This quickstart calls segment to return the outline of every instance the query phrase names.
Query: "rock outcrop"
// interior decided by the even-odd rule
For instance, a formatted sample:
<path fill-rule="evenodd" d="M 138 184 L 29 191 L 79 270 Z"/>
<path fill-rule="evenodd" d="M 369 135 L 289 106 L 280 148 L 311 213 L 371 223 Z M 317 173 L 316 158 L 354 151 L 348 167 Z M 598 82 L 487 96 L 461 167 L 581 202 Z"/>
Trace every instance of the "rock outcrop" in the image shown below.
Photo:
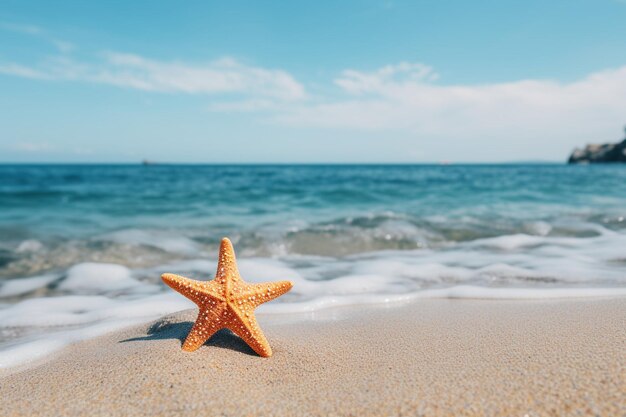
<path fill-rule="evenodd" d="M 569 157 L 568 163 L 572 164 L 589 163 L 626 163 L 626 138 L 622 141 L 614 144 L 589 144 L 583 149 L 576 148 Z"/>

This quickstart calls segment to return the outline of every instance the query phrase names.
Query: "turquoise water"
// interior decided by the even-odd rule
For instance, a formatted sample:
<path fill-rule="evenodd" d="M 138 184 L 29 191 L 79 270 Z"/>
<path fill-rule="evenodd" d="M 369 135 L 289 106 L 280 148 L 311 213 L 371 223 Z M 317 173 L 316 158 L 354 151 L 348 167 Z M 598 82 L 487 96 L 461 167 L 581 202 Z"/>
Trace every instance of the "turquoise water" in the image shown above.
<path fill-rule="evenodd" d="M 2 267 L 6 268 L 22 256 L 15 251 L 24 240 L 36 239 L 48 250 L 70 245 L 89 251 L 89 243 L 111 244 L 111 239 L 102 237 L 108 233 L 158 234 L 164 245 L 169 237 L 190 239 L 189 243 L 208 248 L 215 247 L 220 237 L 226 235 L 237 241 L 239 249 L 251 254 L 276 255 L 301 253 L 326 255 L 357 253 L 375 250 L 436 247 L 440 244 L 521 233 L 555 236 L 581 236 L 597 234 L 597 227 L 617 231 L 626 228 L 626 166 L 511 165 L 421 166 L 153 166 L 49 166 L 0 166 L 0 234 L 2 238 Z M 25 272 L 17 268 L 11 276 Z"/>
<path fill-rule="evenodd" d="M 291 292 L 260 312 L 305 312 L 336 305 L 379 302 L 392 303 L 422 297 L 533 298 L 622 294 L 626 287 L 626 165 L 567 166 L 545 165 L 293 166 L 85 165 L 2 165 L 0 169 L 0 367 L 25 361 L 72 340 L 191 306 L 163 286 L 158 277 L 163 272 L 176 272 L 204 280 L 213 276 L 220 237 L 229 236 L 237 249 L 242 275 L 249 281 L 292 279 L 296 284 Z M 14 348 L 30 343 L 36 355 L 16 356 Z"/>

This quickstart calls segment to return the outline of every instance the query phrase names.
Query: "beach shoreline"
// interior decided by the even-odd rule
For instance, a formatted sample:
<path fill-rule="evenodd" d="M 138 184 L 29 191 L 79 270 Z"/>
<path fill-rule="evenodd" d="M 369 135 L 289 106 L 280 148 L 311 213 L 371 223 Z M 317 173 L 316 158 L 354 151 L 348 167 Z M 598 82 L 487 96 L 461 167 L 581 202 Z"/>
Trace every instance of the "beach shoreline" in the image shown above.
<path fill-rule="evenodd" d="M 179 348 L 195 317 L 194 309 L 178 313 L 158 320 L 71 345 L 46 362 L 32 368 L 3 372 L 0 376 L 3 415 L 197 415 L 441 415 L 623 415 L 626 410 L 626 356 L 623 349 L 626 338 L 626 297 L 610 298 L 553 300 L 420 300 L 392 307 L 336 308 L 298 318 L 263 315 L 258 318 L 275 352 L 269 360 L 258 357 L 239 339 L 223 330 L 195 353 L 184 353 Z"/>

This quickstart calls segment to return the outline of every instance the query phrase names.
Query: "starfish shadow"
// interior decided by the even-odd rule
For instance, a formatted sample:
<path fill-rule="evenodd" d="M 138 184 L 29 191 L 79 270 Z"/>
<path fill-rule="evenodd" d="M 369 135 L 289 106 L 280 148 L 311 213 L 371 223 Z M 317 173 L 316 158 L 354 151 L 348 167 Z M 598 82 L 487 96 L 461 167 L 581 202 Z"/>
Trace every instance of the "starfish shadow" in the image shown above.
<path fill-rule="evenodd" d="M 157 321 L 148 330 L 146 336 L 131 338 L 119 341 L 119 343 L 138 341 L 148 341 L 172 339 L 178 339 L 182 345 L 194 323 L 188 321 L 175 323 L 164 321 Z M 213 346 L 232 350 L 253 356 L 257 355 L 244 341 L 228 329 L 224 328 L 215 333 L 212 337 L 204 343 L 204 346 Z"/>

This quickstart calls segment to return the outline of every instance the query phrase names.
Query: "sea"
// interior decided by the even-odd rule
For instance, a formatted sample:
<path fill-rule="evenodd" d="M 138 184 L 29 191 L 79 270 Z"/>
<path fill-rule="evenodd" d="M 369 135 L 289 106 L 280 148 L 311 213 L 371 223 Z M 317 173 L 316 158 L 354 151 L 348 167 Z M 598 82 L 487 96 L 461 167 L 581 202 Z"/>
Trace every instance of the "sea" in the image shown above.
<path fill-rule="evenodd" d="M 607 297 L 626 294 L 626 165 L 505 164 L 505 165 L 155 165 L 0 165 L 0 369 L 34 363 L 72 343 L 195 306 L 160 282 L 161 273 L 171 272 L 206 281 L 214 276 L 220 238 L 229 236 L 236 249 L 241 275 L 248 282 L 291 280 L 295 284 L 291 292 L 257 309 L 259 315 L 288 315 L 314 319 L 320 311 L 342 307 L 394 306 L 427 298 L 494 300 L 533 300 L 575 297 Z"/>

